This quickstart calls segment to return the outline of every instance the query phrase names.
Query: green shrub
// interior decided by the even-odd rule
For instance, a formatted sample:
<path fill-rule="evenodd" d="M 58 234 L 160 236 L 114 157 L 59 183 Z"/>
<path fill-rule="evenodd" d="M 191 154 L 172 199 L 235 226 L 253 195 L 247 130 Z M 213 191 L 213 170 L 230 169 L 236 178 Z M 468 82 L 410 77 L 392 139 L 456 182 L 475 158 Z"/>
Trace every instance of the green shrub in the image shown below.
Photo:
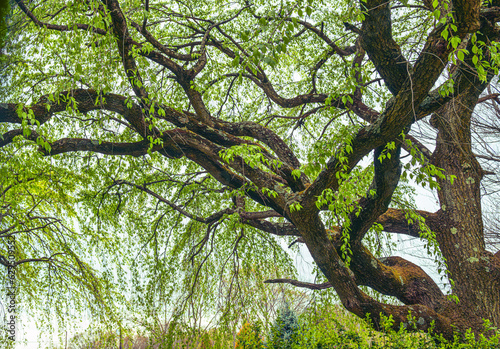
<path fill-rule="evenodd" d="M 246 321 L 237 334 L 236 338 L 235 349 L 259 349 L 264 348 L 264 346 L 261 335 L 261 328 L 259 324 L 251 324 Z"/>
<path fill-rule="evenodd" d="M 291 347 L 294 349 L 347 349 L 370 348 L 371 342 L 369 335 L 368 337 L 369 330 L 367 326 L 358 320 L 357 322 L 352 322 L 351 316 L 346 316 L 344 312 L 331 309 L 317 309 L 313 311 L 310 310 L 305 312 L 299 317 L 300 329 L 296 336 L 296 344 Z"/>

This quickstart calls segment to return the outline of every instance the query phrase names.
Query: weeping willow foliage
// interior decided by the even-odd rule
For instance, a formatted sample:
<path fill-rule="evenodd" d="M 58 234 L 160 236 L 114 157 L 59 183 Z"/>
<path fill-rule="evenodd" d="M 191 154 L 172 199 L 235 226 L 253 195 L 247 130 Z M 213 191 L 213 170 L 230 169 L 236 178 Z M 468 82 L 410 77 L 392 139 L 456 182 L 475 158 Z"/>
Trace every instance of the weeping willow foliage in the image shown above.
<path fill-rule="evenodd" d="M 128 76 L 111 25 L 110 14 L 99 1 L 26 1 L 13 6 L 7 22 L 9 29 L 0 72 L 0 100 L 6 103 L 24 102 L 18 106 L 23 132 L 9 145 L 0 147 L 0 255 L 7 255 L 9 236 L 16 238 L 18 316 L 33 315 L 39 324 L 53 330 L 89 312 L 95 323 L 116 328 L 131 322 L 146 327 L 161 323 L 173 331 L 216 326 L 234 331 L 245 318 L 257 317 L 271 323 L 266 307 L 273 302 L 273 289 L 262 282 L 268 279 L 298 277 L 292 257 L 298 247 L 287 248 L 296 238 L 270 235 L 243 223 L 234 203 L 241 201 L 245 212 L 263 211 L 263 205 L 243 198 L 246 188 L 233 189 L 220 183 L 202 167 L 184 157 L 169 160 L 155 148 L 159 143 L 151 137 L 148 153 L 140 156 L 114 156 L 88 152 L 72 152 L 49 156 L 52 142 L 62 138 L 91 139 L 94 144 L 139 142 L 143 139 L 118 112 L 99 110 L 83 112 L 71 92 L 79 88 L 99 91 L 94 105 L 112 100 L 112 95 L 123 95 L 128 108 L 138 101 L 133 88 L 147 89 L 150 112 L 166 115 L 161 106 L 194 112 L 184 90 L 169 71 L 146 58 L 153 48 L 139 33 L 141 27 L 147 28 L 171 50 L 197 58 L 199 50 L 190 43 L 203 40 L 203 32 L 213 23 L 225 22 L 211 29 L 218 40 L 239 52 L 232 58 L 212 46 L 207 46 L 208 60 L 191 87 L 202 94 L 210 114 L 227 122 L 253 121 L 273 128 L 304 164 L 301 170 L 313 180 L 342 143 L 352 138 L 364 121 L 353 121 L 349 112 L 331 107 L 333 97 L 352 94 L 363 83 L 364 102 L 375 109 L 389 100 L 389 91 L 367 84 L 374 78 L 374 66 L 369 61 L 356 69 L 365 80 L 356 81 L 353 58 L 334 54 L 328 44 L 317 35 L 305 35 L 299 22 L 280 19 L 280 14 L 309 21 L 335 38 L 337 47 L 350 46 L 356 33 L 344 30 L 344 21 L 358 25 L 363 18 L 363 11 L 352 1 L 329 2 L 320 0 L 252 1 L 119 1 L 128 23 L 133 40 L 138 43 L 129 54 L 140 68 L 141 79 Z M 337 192 L 324 192 L 320 199 L 330 208 L 321 214 L 326 226 L 346 225 L 356 202 L 368 189 L 373 178 L 373 164 L 354 168 Z M 282 109 L 270 103 L 259 87 L 244 75 L 261 63 L 270 79 L 284 97 L 309 92 L 312 73 L 315 77 L 315 88 L 331 96 L 324 106 L 307 115 L 304 106 Z M 415 37 L 414 27 L 418 21 L 422 35 L 435 23 L 416 6 L 401 7 L 392 33 L 397 42 L 412 42 L 407 58 L 411 61 L 423 44 L 423 37 Z M 223 159 L 239 156 L 247 163 L 268 172 L 270 164 L 252 147 L 240 147 L 220 152 Z M 67 108 L 42 124 L 23 108 L 43 98 L 49 108 L 64 103 Z M 388 255 L 395 247 L 381 235 L 381 227 L 374 226 L 364 241 L 376 256 Z M 393 206 L 414 212 L 413 191 L 404 180 L 395 192 Z M 149 127 L 168 131 L 176 128 L 163 117 L 148 119 Z M 0 122 L 0 135 L 15 129 L 13 125 Z M 20 4 L 45 25 L 33 23 Z M 419 162 L 407 168 L 408 173 L 422 170 Z M 433 181 L 428 171 L 421 172 L 422 182 Z M 284 218 L 270 218 L 273 223 L 284 223 Z M 349 260 L 348 236 L 344 259 Z M 53 30 L 47 23 L 66 27 Z M 322 61 L 321 69 L 310 69 Z M 219 211 L 217 219 L 207 219 Z"/>

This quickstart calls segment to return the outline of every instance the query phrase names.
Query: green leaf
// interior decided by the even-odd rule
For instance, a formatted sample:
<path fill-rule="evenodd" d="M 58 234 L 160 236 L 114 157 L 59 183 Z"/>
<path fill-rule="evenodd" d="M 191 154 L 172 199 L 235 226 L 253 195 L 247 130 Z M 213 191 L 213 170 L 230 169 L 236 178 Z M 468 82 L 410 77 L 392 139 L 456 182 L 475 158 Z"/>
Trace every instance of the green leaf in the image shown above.
<path fill-rule="evenodd" d="M 447 28 L 441 32 L 441 36 L 446 40 L 447 40 L 449 35 L 448 30 Z"/>
<path fill-rule="evenodd" d="M 460 45 L 461 41 L 460 37 L 452 37 L 450 40 L 450 42 L 453 48 L 455 49 Z"/>

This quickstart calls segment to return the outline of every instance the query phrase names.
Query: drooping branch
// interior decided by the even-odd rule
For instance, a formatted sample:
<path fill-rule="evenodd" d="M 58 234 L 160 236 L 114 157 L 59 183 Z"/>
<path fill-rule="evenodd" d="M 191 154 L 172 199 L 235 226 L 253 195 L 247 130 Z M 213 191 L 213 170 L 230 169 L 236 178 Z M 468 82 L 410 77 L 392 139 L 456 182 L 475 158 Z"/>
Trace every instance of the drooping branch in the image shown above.
<path fill-rule="evenodd" d="M 35 24 L 41 28 L 46 28 L 51 30 L 62 31 L 73 31 L 75 27 L 81 30 L 90 31 L 97 34 L 103 35 L 107 34 L 106 30 L 93 26 L 86 24 L 77 23 L 69 25 L 60 25 L 42 22 L 30 11 L 26 5 L 22 0 L 15 0 L 18 5 L 21 9 Z"/>
<path fill-rule="evenodd" d="M 224 215 L 233 213 L 234 210 L 228 208 L 215 213 L 207 217 L 200 217 L 190 213 L 185 210 L 181 207 L 150 189 L 144 185 L 138 185 L 138 184 L 123 180 L 116 180 L 111 186 L 120 185 L 127 185 L 136 188 L 141 191 L 144 192 L 169 206 L 170 207 L 184 216 L 193 220 L 206 224 L 210 224 L 215 222 L 221 219 Z"/>
<path fill-rule="evenodd" d="M 204 224 L 211 224 L 221 219 L 224 215 L 231 214 L 238 212 L 240 216 L 240 221 L 253 227 L 265 232 L 280 236 L 300 236 L 297 230 L 291 223 L 272 223 L 265 220 L 265 218 L 274 217 L 283 217 L 274 210 L 259 212 L 249 212 L 228 208 L 215 213 L 207 217 L 200 217 L 190 213 L 178 205 L 152 190 L 145 185 L 141 185 L 123 180 L 117 180 L 110 186 L 121 185 L 127 185 L 136 188 L 141 191 L 144 192 L 162 202 L 181 214 L 186 217 Z"/>

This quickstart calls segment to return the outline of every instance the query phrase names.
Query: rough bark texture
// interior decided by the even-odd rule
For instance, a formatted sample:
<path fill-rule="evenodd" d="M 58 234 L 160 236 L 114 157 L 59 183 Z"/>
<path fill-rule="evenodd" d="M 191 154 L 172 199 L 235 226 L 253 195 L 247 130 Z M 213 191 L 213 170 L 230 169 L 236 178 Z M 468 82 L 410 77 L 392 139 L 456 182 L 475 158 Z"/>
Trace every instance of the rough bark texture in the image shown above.
<path fill-rule="evenodd" d="M 320 270 L 328 280 L 327 284 L 313 285 L 287 279 L 271 280 L 314 289 L 334 288 L 346 309 L 361 317 L 370 315 L 375 324 L 379 324 L 381 315 L 394 317 L 396 327 L 407 322 L 408 312 L 417 318 L 417 329 L 426 331 L 434 320 L 436 333 L 452 339 L 455 328 L 462 331 L 470 327 L 478 334 L 484 317 L 500 328 L 500 255 L 486 251 L 481 205 L 481 181 L 484 174 L 472 150 L 471 117 L 479 97 L 493 76 L 489 71 L 486 81 L 478 79 L 471 54 L 453 68 L 454 92 L 445 97 L 431 87 L 444 75 L 454 48 L 442 35 L 445 26 L 441 25 L 429 31 L 414 62 L 408 62 L 392 34 L 391 3 L 377 0 L 360 1 L 360 7 L 367 13 L 360 30 L 347 22 L 346 27 L 357 35 L 355 44 L 344 49 L 339 48 L 323 29 L 302 20 L 294 20 L 304 28 L 296 37 L 306 32 L 325 42 L 330 49 L 313 68 L 310 90 L 295 96 L 282 96 L 257 61 L 251 68 L 242 60 L 241 71 L 220 78 L 235 78 L 240 75 L 261 90 L 271 107 L 288 108 L 301 107 L 300 122 L 321 109 L 328 100 L 333 108 L 351 111 L 367 123 L 360 127 L 351 142 L 340 145 L 318 176 L 311 181 L 305 174 L 292 174 L 301 166 L 298 157 L 283 139 L 269 127 L 251 121 L 231 122 L 210 113 L 209 102 L 192 85 L 210 58 L 208 48 L 230 60 L 249 56 L 233 37 L 224 32 L 224 25 L 239 15 L 219 23 L 195 18 L 184 29 L 198 39 L 187 45 L 199 51 L 197 57 L 165 43 L 149 31 L 129 19 L 118 0 L 104 0 L 94 15 L 106 16 L 111 26 L 117 54 L 137 101 L 126 107 L 127 97 L 111 93 L 104 95 L 91 89 L 78 89 L 62 92 L 58 103 L 50 103 L 47 95 L 24 109 L 42 125 L 68 108 L 68 97 L 74 98 L 82 115 L 92 111 L 109 111 L 120 115 L 122 123 L 135 132 L 138 142 L 105 142 L 84 138 L 63 138 L 50 142 L 51 151 L 40 149 L 47 156 L 70 152 L 90 151 L 115 156 L 127 155 L 142 156 L 149 151 L 160 152 L 168 162 L 184 157 L 199 165 L 223 185 L 233 189 L 244 188 L 243 194 L 267 208 L 262 212 L 245 212 L 237 199 L 236 208 L 223 210 L 206 218 L 196 217 L 141 185 L 117 181 L 113 185 L 130 185 L 153 196 L 187 217 L 207 224 L 216 221 L 226 213 L 239 213 L 241 222 L 268 234 L 298 237 L 297 241 L 305 243 Z M 453 293 L 460 299 L 458 304 L 448 300 L 433 280 L 418 266 L 399 257 L 376 258 L 361 241 L 375 222 L 381 224 L 386 232 L 419 237 L 421 227 L 414 222 L 409 225 L 404 211 L 389 207 L 401 174 L 401 148 L 411 151 L 403 141 L 403 134 L 411 139 L 427 161 L 444 170 L 446 179 L 438 178 L 440 210 L 434 213 L 418 211 L 436 236 L 454 282 Z M 355 65 L 366 64 L 366 55 L 393 96 L 379 112 L 362 103 L 362 89 L 358 86 L 351 101 L 344 96 L 317 93 L 316 73 L 333 54 L 344 56 L 355 55 L 353 66 L 355 79 L 361 85 L 360 71 Z M 352 213 L 349 226 L 328 230 L 315 203 L 325 189 L 337 191 L 341 183 L 340 172 L 348 173 L 367 155 L 373 151 L 374 177 L 369 191 L 357 202 L 359 210 Z M 479 39 L 486 43 L 499 40 L 495 22 L 500 18 L 500 8 L 481 8 L 481 0 L 453 1 L 454 33 L 472 53 L 471 33 L 477 33 Z M 139 56 L 170 72 L 194 112 L 178 110 L 168 105 L 152 104 L 141 74 L 146 70 L 135 60 Z M 0 104 L 0 121 L 13 127 L 1 137 L 0 148 L 7 146 L 23 133 L 16 103 Z M 107 35 L 107 31 L 80 23 L 70 26 L 41 22 L 24 1 L 16 0 L 27 19 L 44 31 L 87 30 L 95 35 Z M 267 159 L 266 169 L 248 165 L 241 157 L 223 158 L 221 152 L 235 145 L 251 145 L 261 148 L 263 158 Z M 432 124 L 438 131 L 434 153 L 408 134 L 412 125 L 432 113 Z M 368 286 L 383 294 L 394 296 L 405 305 L 397 306 L 380 303 L 361 290 L 360 285 Z M 352 260 L 348 267 L 342 257 L 342 233 L 349 233 Z M 161 130 L 151 124 L 151 117 L 169 123 L 170 127 Z M 287 223 L 277 223 L 269 217 L 284 217 Z M 141 51 L 144 39 L 154 48 Z M 26 139 L 36 141 L 39 135 L 33 131 Z M 293 203 L 300 203 L 302 210 L 290 210 Z M 394 141 L 397 147 L 387 151 L 386 144 Z M 387 152 L 392 155 L 381 162 L 378 157 Z M 282 13 L 283 21 L 294 22 L 287 14 Z M 150 149 L 150 139 L 162 140 Z M 171 14 L 177 22 L 184 17 L 180 14 Z M 251 13 L 258 21 L 270 20 Z M 484 61 L 490 58 L 484 47 Z M 310 105 L 309 114 L 301 112 Z M 280 166 L 269 165 L 272 161 L 279 162 Z M 276 195 L 265 194 L 272 189 Z"/>
<path fill-rule="evenodd" d="M 443 255 L 447 261 L 454 285 L 454 292 L 459 298 L 460 316 L 458 313 L 451 315 L 462 328 L 473 326 L 479 329 L 483 318 L 490 319 L 496 324 L 500 319 L 500 284 L 492 266 L 493 254 L 485 249 L 481 204 L 480 184 L 483 176 L 483 172 L 471 149 L 470 120 L 473 108 L 477 102 L 478 94 L 465 89 L 433 118 L 439 131 L 436 148 L 433 157 L 433 163 L 445 170 L 446 175 L 454 178 L 453 185 L 449 179 L 439 181 L 441 189 L 438 193 L 441 206 L 437 236 Z"/>

